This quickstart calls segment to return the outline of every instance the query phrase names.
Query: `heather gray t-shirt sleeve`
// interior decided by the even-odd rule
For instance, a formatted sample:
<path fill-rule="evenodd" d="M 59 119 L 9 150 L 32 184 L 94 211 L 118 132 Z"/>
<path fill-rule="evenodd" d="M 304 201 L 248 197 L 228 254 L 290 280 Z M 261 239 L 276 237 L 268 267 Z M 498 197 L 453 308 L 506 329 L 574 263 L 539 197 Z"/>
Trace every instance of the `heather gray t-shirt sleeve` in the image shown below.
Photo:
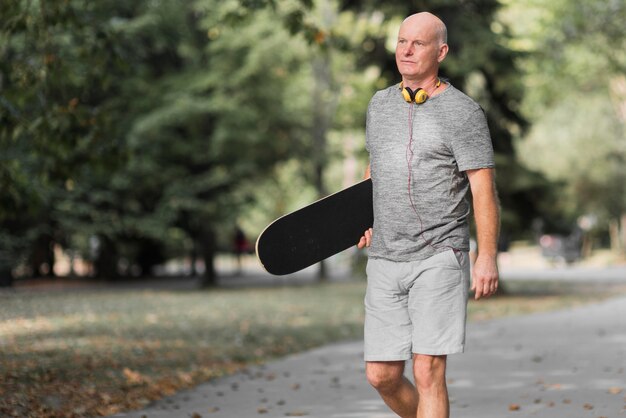
<path fill-rule="evenodd" d="M 467 119 L 462 125 L 456 134 L 450 137 L 450 145 L 453 154 L 456 160 L 459 171 L 465 171 L 473 169 L 486 168 L 492 168 L 495 166 L 492 145 L 486 118 L 483 109 L 479 107 L 476 110 L 472 111 Z"/>

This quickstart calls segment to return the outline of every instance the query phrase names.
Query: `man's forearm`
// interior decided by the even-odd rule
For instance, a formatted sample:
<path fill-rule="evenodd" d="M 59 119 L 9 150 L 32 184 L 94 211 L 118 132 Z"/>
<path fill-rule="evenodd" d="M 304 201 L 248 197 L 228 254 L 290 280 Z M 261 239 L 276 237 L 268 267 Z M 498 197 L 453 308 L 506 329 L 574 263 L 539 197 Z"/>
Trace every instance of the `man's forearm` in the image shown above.
<path fill-rule="evenodd" d="M 497 245 L 499 230 L 499 205 L 495 185 L 495 174 L 493 169 L 481 169 L 468 172 L 473 198 L 474 213 L 477 231 L 478 253 L 472 272 L 472 288 L 475 292 L 475 299 L 492 296 L 497 290 L 499 278 L 496 259 L 497 253 Z"/>
<path fill-rule="evenodd" d="M 481 170 L 476 173 L 472 184 L 472 189 L 474 213 L 476 226 L 478 250 L 479 256 L 496 256 L 497 252 L 497 243 L 499 234 L 500 220 L 499 204 L 495 184 L 495 176 L 493 170 Z"/>
<path fill-rule="evenodd" d="M 474 200 L 474 205 L 477 236 L 478 254 L 488 256 L 496 256 L 497 252 L 497 244 L 499 232 L 499 210 L 496 196 L 490 199 L 483 197 Z"/>

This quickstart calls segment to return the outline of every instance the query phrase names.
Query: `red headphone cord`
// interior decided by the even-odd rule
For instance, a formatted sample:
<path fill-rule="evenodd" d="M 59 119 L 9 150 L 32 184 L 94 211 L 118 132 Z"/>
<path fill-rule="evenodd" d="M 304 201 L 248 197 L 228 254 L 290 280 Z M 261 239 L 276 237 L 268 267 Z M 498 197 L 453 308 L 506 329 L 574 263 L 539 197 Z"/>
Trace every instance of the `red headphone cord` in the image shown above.
<path fill-rule="evenodd" d="M 408 183 L 407 188 L 409 201 L 412 208 L 416 215 L 420 228 L 419 235 L 426 244 L 435 250 L 442 248 L 447 248 L 451 249 L 455 252 L 460 252 L 462 251 L 452 246 L 446 245 L 439 247 L 435 247 L 432 243 L 432 239 L 427 240 L 425 236 L 422 219 L 421 218 L 413 200 L 413 197 L 411 192 L 412 176 L 411 164 L 414 156 L 413 147 L 413 106 L 416 104 L 412 101 L 409 105 L 409 139 L 405 155 L 406 157 L 408 173 Z"/>

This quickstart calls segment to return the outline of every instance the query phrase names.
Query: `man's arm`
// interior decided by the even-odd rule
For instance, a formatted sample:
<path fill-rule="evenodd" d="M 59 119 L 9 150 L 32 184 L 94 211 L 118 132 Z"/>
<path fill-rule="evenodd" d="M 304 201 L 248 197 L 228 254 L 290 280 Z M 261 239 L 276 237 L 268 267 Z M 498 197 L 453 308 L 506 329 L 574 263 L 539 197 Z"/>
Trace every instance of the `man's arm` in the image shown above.
<path fill-rule="evenodd" d="M 478 255 L 472 271 L 472 288 L 475 292 L 475 299 L 492 296 L 497 290 L 498 286 L 498 271 L 496 262 L 497 252 L 497 244 L 500 224 L 499 205 L 495 184 L 495 169 L 478 169 L 467 171 L 473 198 L 473 205 L 477 234 Z"/>

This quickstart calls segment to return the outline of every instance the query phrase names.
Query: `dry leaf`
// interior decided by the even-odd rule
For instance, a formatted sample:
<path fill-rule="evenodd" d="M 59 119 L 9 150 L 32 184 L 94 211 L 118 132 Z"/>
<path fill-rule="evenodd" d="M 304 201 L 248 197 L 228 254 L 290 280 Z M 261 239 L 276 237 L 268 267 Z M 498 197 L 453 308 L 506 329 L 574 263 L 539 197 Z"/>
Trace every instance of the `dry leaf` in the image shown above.
<path fill-rule="evenodd" d="M 521 409 L 520 405 L 519 404 L 511 403 L 508 408 L 510 412 L 511 411 L 517 411 Z"/>
<path fill-rule="evenodd" d="M 124 368 L 123 370 L 123 374 L 126 379 L 127 383 L 131 385 L 135 385 L 140 384 L 144 382 L 144 378 L 141 374 L 141 373 L 134 371 L 128 368 Z"/>

